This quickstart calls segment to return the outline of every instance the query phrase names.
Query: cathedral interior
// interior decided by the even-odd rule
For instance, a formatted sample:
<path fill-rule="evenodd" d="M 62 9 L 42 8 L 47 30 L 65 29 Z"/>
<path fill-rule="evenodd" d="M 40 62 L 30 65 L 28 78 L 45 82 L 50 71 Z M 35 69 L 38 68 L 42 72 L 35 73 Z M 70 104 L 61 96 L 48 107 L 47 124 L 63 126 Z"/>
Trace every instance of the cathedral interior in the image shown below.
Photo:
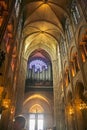
<path fill-rule="evenodd" d="M 13 124 L 15 116 L 21 115 L 25 117 L 26 121 L 25 129 L 28 130 L 87 130 L 87 0 L 0 0 L 0 130 L 13 130 Z"/>

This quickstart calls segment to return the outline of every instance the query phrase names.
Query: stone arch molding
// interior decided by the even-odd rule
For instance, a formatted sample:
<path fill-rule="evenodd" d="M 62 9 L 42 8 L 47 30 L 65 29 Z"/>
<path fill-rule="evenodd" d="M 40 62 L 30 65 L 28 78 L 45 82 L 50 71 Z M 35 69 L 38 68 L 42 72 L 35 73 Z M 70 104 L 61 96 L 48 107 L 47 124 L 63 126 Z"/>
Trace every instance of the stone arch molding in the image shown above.
<path fill-rule="evenodd" d="M 76 54 L 77 52 L 77 50 L 75 46 L 73 46 L 70 51 L 69 58 L 71 62 L 73 58 Z"/>
<path fill-rule="evenodd" d="M 80 44 L 78 43 L 82 41 L 82 35 L 86 33 L 87 31 L 87 24 L 86 24 L 82 26 L 80 26 L 77 39 L 78 44 Z"/>
<path fill-rule="evenodd" d="M 52 49 L 51 47 L 51 49 L 43 44 L 39 44 L 41 45 L 38 45 L 30 47 L 26 54 L 23 53 L 22 55 L 24 58 L 24 60 L 25 58 L 27 62 L 28 58 L 31 54 L 33 52 L 38 49 L 41 49 L 46 51 L 49 55 L 51 59 L 51 61 L 53 61 L 57 59 L 56 53 L 58 52 L 54 52 Z"/>
<path fill-rule="evenodd" d="M 38 112 L 48 112 L 46 111 L 50 112 L 51 110 L 51 108 L 49 100 L 47 99 L 48 98 L 39 94 L 34 94 L 26 98 L 23 104 L 23 110 L 21 111 L 32 112 L 30 111 L 35 110 L 35 107 L 37 107 L 37 109 L 41 110 Z"/>
<path fill-rule="evenodd" d="M 43 107 L 42 106 L 38 104 L 36 104 L 32 105 L 32 106 L 29 110 L 30 113 L 38 113 L 36 112 L 40 113 L 43 113 L 44 111 Z"/>

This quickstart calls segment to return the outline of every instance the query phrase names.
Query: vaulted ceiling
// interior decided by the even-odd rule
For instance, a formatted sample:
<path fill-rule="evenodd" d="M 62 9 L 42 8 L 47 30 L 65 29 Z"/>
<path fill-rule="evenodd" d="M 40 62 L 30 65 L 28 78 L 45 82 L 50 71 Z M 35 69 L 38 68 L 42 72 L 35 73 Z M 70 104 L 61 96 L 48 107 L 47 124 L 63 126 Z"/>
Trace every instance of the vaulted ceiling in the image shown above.
<path fill-rule="evenodd" d="M 57 46 L 61 35 L 64 37 L 64 25 L 66 17 L 69 17 L 69 13 L 68 12 L 70 4 L 70 0 L 23 0 L 23 14 L 24 20 L 23 35 L 24 51 L 23 49 L 24 56 L 27 60 L 29 56 L 35 49 L 43 49 L 45 50 L 54 57 L 55 57 L 56 53 Z"/>

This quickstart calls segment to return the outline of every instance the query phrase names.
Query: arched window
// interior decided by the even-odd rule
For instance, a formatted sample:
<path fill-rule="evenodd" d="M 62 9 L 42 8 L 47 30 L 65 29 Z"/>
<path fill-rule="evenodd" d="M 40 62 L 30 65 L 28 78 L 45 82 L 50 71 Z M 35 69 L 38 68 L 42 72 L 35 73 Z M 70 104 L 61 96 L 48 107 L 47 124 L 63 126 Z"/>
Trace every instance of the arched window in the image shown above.
<path fill-rule="evenodd" d="M 69 84 L 70 80 L 69 73 L 69 69 L 66 69 L 65 71 L 64 78 L 65 86 L 67 87 Z"/>
<path fill-rule="evenodd" d="M 74 65 L 73 61 L 70 62 L 71 67 L 71 71 L 73 78 L 75 76 L 75 72 Z"/>
<path fill-rule="evenodd" d="M 73 38 L 73 34 L 72 27 L 68 18 L 66 20 L 65 28 L 67 36 L 68 42 L 69 43 L 71 42 L 69 41 Z"/>
<path fill-rule="evenodd" d="M 80 14 L 77 4 L 76 0 L 72 0 L 71 8 L 71 12 L 73 20 L 75 24 L 78 24 L 78 22 L 80 18 Z"/>
<path fill-rule="evenodd" d="M 73 55 L 71 63 L 71 71 L 73 78 L 78 71 L 79 71 L 80 67 L 79 65 L 77 53 Z"/>
<path fill-rule="evenodd" d="M 76 72 L 80 71 L 79 70 L 79 64 L 77 54 L 73 57 L 75 69 Z"/>
<path fill-rule="evenodd" d="M 65 55 L 67 51 L 66 48 L 66 44 L 65 40 L 61 37 L 59 47 L 60 45 L 60 51 L 62 56 L 66 56 Z"/>
<path fill-rule="evenodd" d="M 21 0 L 16 0 L 15 5 L 15 7 L 16 17 L 18 17 L 19 13 Z"/>

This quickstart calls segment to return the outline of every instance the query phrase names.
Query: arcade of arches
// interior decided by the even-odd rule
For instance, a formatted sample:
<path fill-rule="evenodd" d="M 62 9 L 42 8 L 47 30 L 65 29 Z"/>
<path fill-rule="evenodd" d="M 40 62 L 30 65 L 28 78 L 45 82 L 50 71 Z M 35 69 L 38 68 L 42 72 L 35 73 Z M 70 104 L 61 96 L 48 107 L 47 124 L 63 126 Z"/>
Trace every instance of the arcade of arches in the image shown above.
<path fill-rule="evenodd" d="M 87 130 L 87 0 L 0 0 L 0 130 L 13 130 L 13 121 L 15 116 L 22 115 L 25 117 L 26 121 L 25 129 L 28 130 Z"/>

